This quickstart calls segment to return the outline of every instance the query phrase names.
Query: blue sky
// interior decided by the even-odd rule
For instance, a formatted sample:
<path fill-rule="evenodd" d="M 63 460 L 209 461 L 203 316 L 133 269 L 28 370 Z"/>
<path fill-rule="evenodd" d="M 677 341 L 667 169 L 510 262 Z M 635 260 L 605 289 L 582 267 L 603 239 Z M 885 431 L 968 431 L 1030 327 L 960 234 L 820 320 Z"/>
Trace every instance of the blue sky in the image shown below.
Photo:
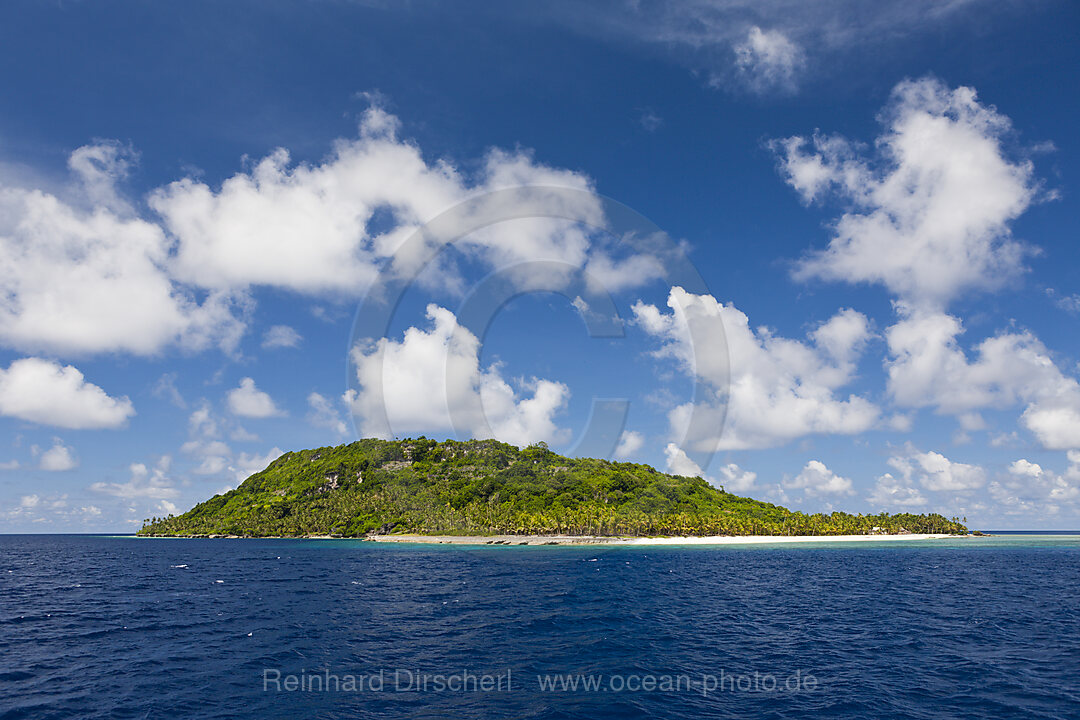
<path fill-rule="evenodd" d="M 142 518 L 180 511 L 242 480 L 282 451 L 350 441 L 362 434 L 456 437 L 490 434 L 518 445 L 542 439 L 563 452 L 578 449 L 595 398 L 623 399 L 628 409 L 617 456 L 707 478 L 732 490 L 810 511 L 941 511 L 985 528 L 1080 527 L 1079 249 L 1076 242 L 1078 9 L 1066 2 L 652 2 L 541 3 L 524 10 L 479 3 L 324 2 L 12 2 L 0 12 L 0 267 L 0 531 L 132 531 Z M 453 241 L 426 270 L 411 266 L 406 240 L 440 216 L 457 224 L 428 243 Z M 664 237 L 627 243 L 615 216 L 621 207 Z M 367 337 L 385 307 L 371 290 L 387 283 L 403 292 L 384 330 Z M 621 337 L 591 337 L 583 320 L 607 318 L 613 308 L 620 318 Z M 498 284 L 512 299 L 495 307 L 481 295 Z"/>

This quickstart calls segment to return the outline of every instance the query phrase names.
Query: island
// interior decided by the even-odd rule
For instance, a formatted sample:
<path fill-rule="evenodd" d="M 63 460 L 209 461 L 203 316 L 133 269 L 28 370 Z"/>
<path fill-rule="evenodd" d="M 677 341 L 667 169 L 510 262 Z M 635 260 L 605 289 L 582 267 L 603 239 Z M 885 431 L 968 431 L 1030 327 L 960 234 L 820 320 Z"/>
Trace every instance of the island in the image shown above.
<path fill-rule="evenodd" d="M 726 492 L 700 478 L 665 474 L 645 464 L 560 456 L 541 443 L 522 448 L 493 440 L 439 441 L 423 438 L 399 440 L 364 439 L 345 445 L 285 453 L 231 491 L 214 496 L 181 515 L 147 519 L 137 535 L 147 537 L 286 537 L 357 538 L 388 541 L 475 542 L 494 544 L 560 544 L 737 538 L 890 538 L 965 535 L 969 532 L 959 519 L 935 514 L 853 514 L 842 512 L 808 514 Z"/>

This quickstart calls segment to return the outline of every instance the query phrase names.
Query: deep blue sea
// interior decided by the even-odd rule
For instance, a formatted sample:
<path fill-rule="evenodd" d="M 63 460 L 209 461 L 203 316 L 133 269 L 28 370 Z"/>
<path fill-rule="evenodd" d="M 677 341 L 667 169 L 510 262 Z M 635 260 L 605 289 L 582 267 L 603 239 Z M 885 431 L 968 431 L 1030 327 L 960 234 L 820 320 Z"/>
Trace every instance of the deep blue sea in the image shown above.
<path fill-rule="evenodd" d="M 429 546 L 310 540 L 176 540 L 81 536 L 0 536 L 0 719 L 19 718 L 676 718 L 981 719 L 1080 718 L 1080 536 L 1011 536 L 985 539 L 892 544 L 663 548 Z"/>

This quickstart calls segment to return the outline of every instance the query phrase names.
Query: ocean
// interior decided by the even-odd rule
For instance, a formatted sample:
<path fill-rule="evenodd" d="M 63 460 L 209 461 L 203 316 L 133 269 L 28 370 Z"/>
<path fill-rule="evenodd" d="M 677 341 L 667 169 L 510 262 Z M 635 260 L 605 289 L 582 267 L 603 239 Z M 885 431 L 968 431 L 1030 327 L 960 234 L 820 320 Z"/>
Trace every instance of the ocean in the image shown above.
<path fill-rule="evenodd" d="M 935 719 L 1080 718 L 1080 536 L 1026 535 L 913 543 L 702 547 L 506 547 L 405 545 L 322 540 L 178 540 L 66 535 L 0 536 L 0 718 L 252 718 L 784 718 Z"/>

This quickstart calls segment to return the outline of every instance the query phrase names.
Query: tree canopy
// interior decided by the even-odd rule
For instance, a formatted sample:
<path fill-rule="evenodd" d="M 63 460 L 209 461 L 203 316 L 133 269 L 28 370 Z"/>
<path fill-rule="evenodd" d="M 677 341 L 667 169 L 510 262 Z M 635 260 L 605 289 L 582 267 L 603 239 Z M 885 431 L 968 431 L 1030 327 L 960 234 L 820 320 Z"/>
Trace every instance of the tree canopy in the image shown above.
<path fill-rule="evenodd" d="M 473 535 L 510 534 L 560 534 L 618 536 L 788 535 L 866 534 L 873 532 L 967 532 L 957 518 L 948 519 L 938 514 L 808 514 L 725 492 L 702 479 L 669 475 L 643 464 L 559 456 L 541 443 L 522 449 L 492 440 L 440 441 L 422 438 L 393 441 L 366 439 L 345 445 L 286 453 L 231 491 L 213 497 L 181 515 L 147 520 L 138 534 L 146 536 L 192 536 L 233 535 L 249 537 L 326 535 L 352 537 L 388 532 Z"/>

